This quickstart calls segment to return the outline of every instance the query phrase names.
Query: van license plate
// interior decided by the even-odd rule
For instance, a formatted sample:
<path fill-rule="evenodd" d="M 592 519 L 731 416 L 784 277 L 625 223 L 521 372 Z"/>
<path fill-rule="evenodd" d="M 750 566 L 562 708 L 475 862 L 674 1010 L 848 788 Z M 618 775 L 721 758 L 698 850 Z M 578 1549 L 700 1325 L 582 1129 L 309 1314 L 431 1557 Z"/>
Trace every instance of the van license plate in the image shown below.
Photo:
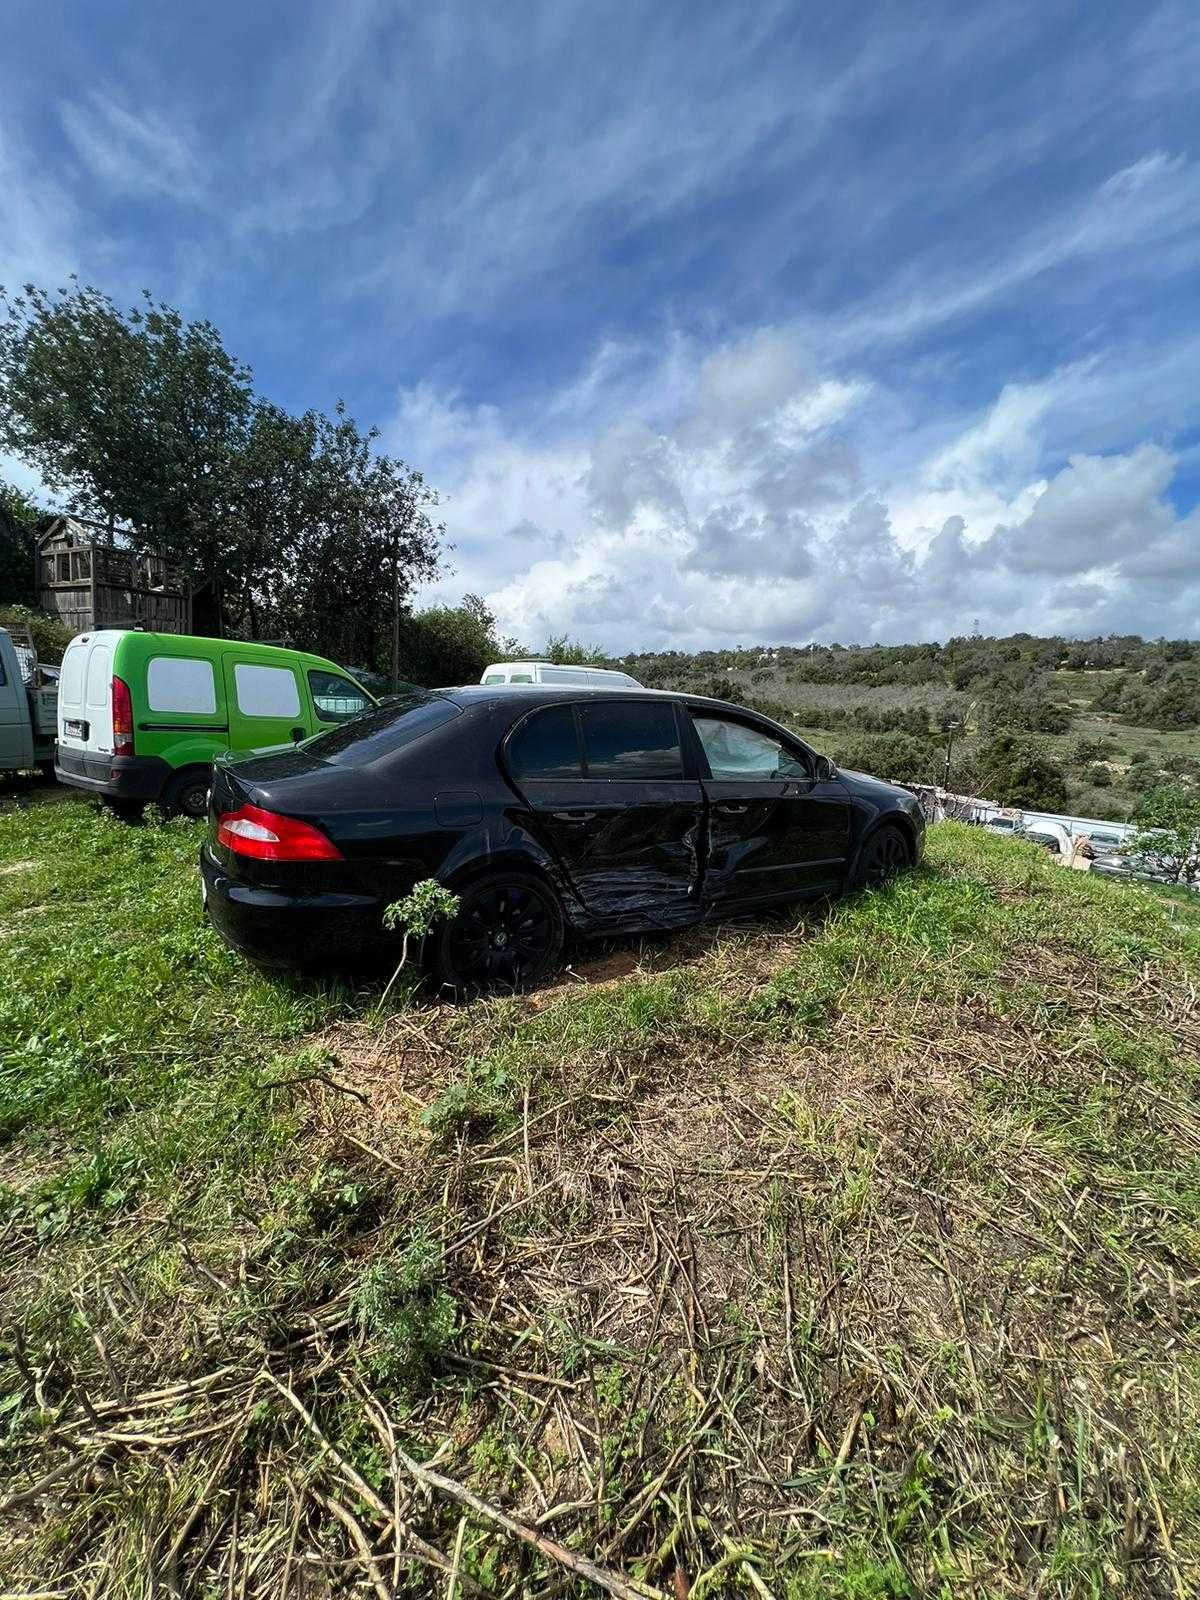
<path fill-rule="evenodd" d="M 77 720 L 64 720 L 64 731 L 68 735 L 86 740 L 88 736 L 88 726 L 86 722 Z"/>

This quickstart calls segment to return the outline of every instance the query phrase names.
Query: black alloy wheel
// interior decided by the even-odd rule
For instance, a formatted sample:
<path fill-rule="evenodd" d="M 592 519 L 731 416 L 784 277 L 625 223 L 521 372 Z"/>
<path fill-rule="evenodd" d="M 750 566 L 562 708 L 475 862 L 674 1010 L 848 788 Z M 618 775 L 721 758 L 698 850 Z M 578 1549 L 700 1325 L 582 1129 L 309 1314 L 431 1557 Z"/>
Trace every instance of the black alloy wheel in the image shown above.
<path fill-rule="evenodd" d="M 203 819 L 207 814 L 209 775 L 207 771 L 199 769 L 181 773 L 170 784 L 165 799 L 165 808 L 171 816 L 181 815 L 194 819 Z"/>
<path fill-rule="evenodd" d="M 865 843 L 856 874 L 856 887 L 880 888 L 911 865 L 912 855 L 908 840 L 899 828 L 891 825 L 883 825 Z"/>
<path fill-rule="evenodd" d="M 439 983 L 464 995 L 494 990 L 517 990 L 537 981 L 556 963 L 562 948 L 564 930 L 562 914 L 552 890 L 531 875 L 507 874 L 487 877 L 461 890 L 458 914 L 440 929 L 434 951 L 434 974 Z"/>

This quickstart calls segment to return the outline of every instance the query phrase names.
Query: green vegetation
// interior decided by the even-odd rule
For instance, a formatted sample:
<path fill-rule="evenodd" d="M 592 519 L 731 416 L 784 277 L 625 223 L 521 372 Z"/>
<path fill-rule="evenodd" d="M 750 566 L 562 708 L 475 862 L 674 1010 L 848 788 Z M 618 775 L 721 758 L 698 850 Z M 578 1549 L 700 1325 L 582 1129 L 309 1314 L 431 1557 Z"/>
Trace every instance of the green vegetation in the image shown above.
<path fill-rule="evenodd" d="M 378 429 L 360 428 L 339 403 L 331 416 L 310 410 L 297 417 L 254 392 L 252 372 L 226 350 L 219 331 L 206 320 L 190 321 L 146 292 L 140 304 L 125 309 L 97 289 L 74 282 L 55 293 L 28 284 L 15 294 L 0 287 L 0 447 L 34 469 L 57 505 L 126 532 L 135 547 L 169 552 L 196 590 L 197 628 L 255 638 L 285 639 L 338 661 L 390 665 L 395 621 L 416 585 L 438 572 L 440 529 L 430 518 L 438 498 L 414 469 L 377 449 Z M 0 601 L 34 598 L 11 558 L 11 516 L 0 515 Z M 27 503 L 16 507 L 23 534 L 17 554 L 29 553 Z"/>
<path fill-rule="evenodd" d="M 1025 781 L 995 792 L 995 763 L 981 763 L 981 742 L 1012 734 L 1037 742 L 1044 764 L 1039 788 L 1066 794 L 1061 804 L 1080 815 L 1126 820 L 1143 792 L 1176 778 L 1190 787 L 1200 775 L 1200 646 L 1191 641 L 1145 641 L 1133 635 L 1081 641 L 1017 634 L 1008 638 L 958 637 L 940 645 L 786 647 L 627 656 L 620 664 L 649 686 L 678 688 L 749 704 L 783 722 L 842 764 L 910 782 L 944 782 L 948 731 L 954 731 L 949 787 L 1016 805 Z"/>
<path fill-rule="evenodd" d="M 265 979 L 226 952 L 201 920 L 192 823 L 128 828 L 69 801 L 0 816 L 0 1296 L 0 1431 L 6 1454 L 0 1587 L 22 1593 L 256 1595 L 597 1593 L 568 1563 L 587 1557 L 643 1593 L 721 1596 L 1187 1596 L 1200 1580 L 1200 1366 L 1194 1338 L 1200 1277 L 1200 1014 L 1200 904 L 1192 897 L 1065 871 L 1034 847 L 946 824 L 932 832 L 926 865 L 882 894 L 613 952 L 554 989 L 462 1007 L 378 1007 L 383 977 L 360 986 Z M 549 1555 L 496 1524 L 497 1511 L 562 1548 Z"/>

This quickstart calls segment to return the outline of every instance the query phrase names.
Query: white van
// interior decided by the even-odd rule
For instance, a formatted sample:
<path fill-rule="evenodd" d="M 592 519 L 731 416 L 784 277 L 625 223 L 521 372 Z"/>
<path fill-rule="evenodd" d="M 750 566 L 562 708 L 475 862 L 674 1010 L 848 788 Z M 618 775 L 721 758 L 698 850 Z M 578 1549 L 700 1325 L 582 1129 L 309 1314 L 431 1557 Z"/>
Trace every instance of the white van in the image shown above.
<path fill-rule="evenodd" d="M 487 667 L 480 681 L 485 685 L 520 684 L 567 685 L 610 688 L 643 687 L 633 677 L 620 671 L 575 665 L 562 665 L 533 661 L 495 663 Z"/>

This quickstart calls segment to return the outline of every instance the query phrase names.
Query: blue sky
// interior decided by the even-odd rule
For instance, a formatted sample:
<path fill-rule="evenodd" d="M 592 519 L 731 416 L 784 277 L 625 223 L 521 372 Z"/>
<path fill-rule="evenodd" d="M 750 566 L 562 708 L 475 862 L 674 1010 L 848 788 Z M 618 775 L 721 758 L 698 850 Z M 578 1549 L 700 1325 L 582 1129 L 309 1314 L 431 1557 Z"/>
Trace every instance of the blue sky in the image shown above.
<path fill-rule="evenodd" d="M 532 643 L 562 631 L 624 647 L 943 636 L 972 627 L 1200 633 L 1200 16 L 1194 4 L 799 5 L 370 3 L 9 3 L 7 97 L 0 111 L 0 282 L 58 282 L 72 271 L 128 301 L 143 287 L 218 325 L 268 395 L 296 409 L 345 402 L 440 488 L 454 552 L 437 597 L 485 592 L 507 627 Z"/>

